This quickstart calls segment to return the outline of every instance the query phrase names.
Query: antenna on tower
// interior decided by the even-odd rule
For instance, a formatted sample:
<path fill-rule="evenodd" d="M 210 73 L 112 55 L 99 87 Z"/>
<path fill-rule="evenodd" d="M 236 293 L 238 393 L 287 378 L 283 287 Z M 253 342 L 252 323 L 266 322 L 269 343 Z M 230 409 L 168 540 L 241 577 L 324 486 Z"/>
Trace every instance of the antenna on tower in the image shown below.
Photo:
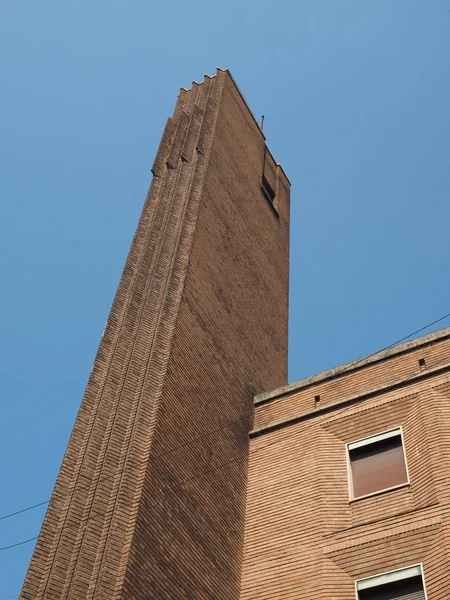
<path fill-rule="evenodd" d="M 265 119 L 264 115 L 262 115 L 261 122 L 261 130 L 263 130 L 264 124 L 264 119 Z"/>

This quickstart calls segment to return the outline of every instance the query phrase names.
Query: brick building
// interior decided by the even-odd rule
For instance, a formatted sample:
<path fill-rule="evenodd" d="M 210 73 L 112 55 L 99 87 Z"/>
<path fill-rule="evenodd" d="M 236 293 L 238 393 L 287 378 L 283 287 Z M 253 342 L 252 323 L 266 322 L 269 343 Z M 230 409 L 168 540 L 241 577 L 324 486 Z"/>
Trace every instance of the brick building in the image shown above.
<path fill-rule="evenodd" d="M 429 600 L 450 598 L 448 509 L 450 483 L 446 479 L 450 453 L 448 425 L 450 329 L 287 386 L 287 340 L 290 182 L 267 148 L 264 135 L 229 72 L 218 69 L 216 75 L 181 91 L 172 117 L 168 121 L 152 168 L 153 178 L 23 588 L 21 600 L 251 600 L 425 598 L 425 584 Z"/>
<path fill-rule="evenodd" d="M 442 600 L 450 598 L 450 470 L 450 332 L 449 328 L 255 397 L 255 424 L 251 432 L 245 544 L 241 600 L 261 599 L 399 600 Z"/>

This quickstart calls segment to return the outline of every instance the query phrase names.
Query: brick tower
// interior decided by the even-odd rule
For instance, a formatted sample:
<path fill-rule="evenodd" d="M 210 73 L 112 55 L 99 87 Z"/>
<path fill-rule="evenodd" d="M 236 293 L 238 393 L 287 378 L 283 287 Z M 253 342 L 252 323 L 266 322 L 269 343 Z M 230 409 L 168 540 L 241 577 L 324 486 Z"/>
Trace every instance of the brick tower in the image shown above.
<path fill-rule="evenodd" d="M 24 600 L 163 600 L 199 599 L 238 600 L 243 552 L 249 432 L 253 424 L 253 396 L 287 383 L 287 330 L 289 214 L 289 181 L 266 147 L 263 134 L 229 72 L 218 69 L 216 75 L 181 92 L 172 118 L 168 120 L 152 170 L 154 175 L 35 550 L 20 598 Z"/>

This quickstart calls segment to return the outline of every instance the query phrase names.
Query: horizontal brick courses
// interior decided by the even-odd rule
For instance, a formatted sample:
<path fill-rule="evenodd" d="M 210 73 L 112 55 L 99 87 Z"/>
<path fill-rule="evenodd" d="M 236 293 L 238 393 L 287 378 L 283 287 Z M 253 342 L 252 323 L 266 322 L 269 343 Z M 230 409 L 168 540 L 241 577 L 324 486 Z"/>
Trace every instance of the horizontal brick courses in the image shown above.
<path fill-rule="evenodd" d="M 263 395 L 268 401 L 256 404 L 255 427 L 258 434 L 251 442 L 241 599 L 314 600 L 355 600 L 355 580 L 423 562 L 429 600 L 443 600 L 449 597 L 449 556 L 450 482 L 448 477 L 450 462 L 450 372 L 438 367 L 450 363 L 450 347 L 447 329 L 430 342 L 427 337 L 417 341 L 414 348 L 402 353 L 402 346 L 381 361 L 373 360 L 330 381 L 318 375 L 310 386 L 300 382 L 288 386 L 288 390 Z M 350 502 L 346 448 L 347 443 L 391 429 L 402 426 L 410 483 L 396 489 L 381 492 Z M 330 410 L 314 410 L 313 397 L 320 394 L 320 404 L 330 402 Z M 428 374 L 415 378 L 421 371 L 418 358 L 425 357 Z M 284 427 L 271 427 L 284 418 L 288 419 Z M 304 411 L 307 418 L 288 421 Z M 404 385 L 389 387 L 403 378 Z M 349 396 L 360 399 L 346 404 Z M 379 393 L 366 394 L 377 386 Z"/>

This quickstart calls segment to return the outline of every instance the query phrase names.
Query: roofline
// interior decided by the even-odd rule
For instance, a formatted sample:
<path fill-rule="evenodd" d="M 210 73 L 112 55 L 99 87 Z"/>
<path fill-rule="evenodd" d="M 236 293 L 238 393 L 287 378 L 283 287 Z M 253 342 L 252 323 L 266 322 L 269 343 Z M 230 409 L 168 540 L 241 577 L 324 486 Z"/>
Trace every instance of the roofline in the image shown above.
<path fill-rule="evenodd" d="M 255 116 L 243 94 L 240 89 L 237 83 L 230 70 L 226 69 L 219 68 L 216 70 L 227 72 L 235 86 L 238 92 L 252 117 L 261 133 L 265 141 L 267 139 L 262 129 Z M 280 167 L 284 175 L 290 186 L 292 185 L 281 163 L 277 162 L 269 148 L 267 148 L 274 161 L 276 165 Z"/>
<path fill-rule="evenodd" d="M 396 356 L 410 352 L 420 347 L 433 344 L 450 337 L 450 326 L 432 333 L 364 357 L 300 380 L 274 390 L 260 394 L 254 397 L 254 404 L 259 405 L 264 404 L 296 391 L 308 388 L 325 381 L 342 377 L 353 372 L 367 367 L 376 363 L 382 362 Z"/>
<path fill-rule="evenodd" d="M 261 127 L 243 94 L 240 89 L 230 70 L 218 67 L 217 70 L 228 74 L 235 87 L 241 98 L 244 104 L 247 108 L 258 129 L 263 137 L 264 141 L 267 139 Z M 292 185 L 281 163 L 277 162 L 272 153 L 266 144 L 267 149 L 272 158 L 277 166 L 281 169 L 287 181 L 290 186 Z M 211 79 L 216 76 L 211 76 L 207 74 L 203 76 Z M 192 82 L 200 86 L 203 82 L 192 81 Z M 182 87 L 181 90 L 185 91 L 189 91 L 189 88 Z"/>
<path fill-rule="evenodd" d="M 337 409 L 341 409 L 385 393 L 391 391 L 403 388 L 410 385 L 450 371 L 450 363 L 446 363 L 433 368 L 419 372 L 403 379 L 388 383 L 344 399 L 301 413 L 286 418 L 278 421 L 275 421 L 249 431 L 250 438 L 253 438 L 315 417 L 318 415 L 332 412 Z"/>
<path fill-rule="evenodd" d="M 225 69 L 218 67 L 217 70 L 218 71 L 224 72 L 228 74 L 235 86 L 237 90 L 248 110 L 259 130 L 265 141 L 266 137 L 262 129 L 260 124 L 257 120 L 247 101 L 244 96 L 237 83 L 230 70 L 229 69 Z"/>

